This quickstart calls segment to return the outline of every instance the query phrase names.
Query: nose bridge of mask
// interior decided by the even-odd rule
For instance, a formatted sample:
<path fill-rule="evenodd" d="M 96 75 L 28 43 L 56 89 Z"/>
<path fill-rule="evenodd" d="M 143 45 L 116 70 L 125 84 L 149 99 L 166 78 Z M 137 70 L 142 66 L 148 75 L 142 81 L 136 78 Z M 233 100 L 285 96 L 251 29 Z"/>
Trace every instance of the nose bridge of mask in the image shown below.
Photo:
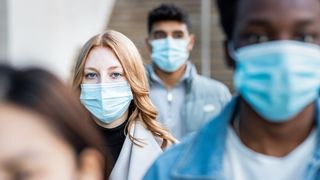
<path fill-rule="evenodd" d="M 119 82 L 115 83 L 109 83 L 101 84 L 101 94 L 102 98 L 109 98 L 120 97 L 124 97 L 132 95 L 131 89 L 128 83 L 126 82 Z"/>
<path fill-rule="evenodd" d="M 297 69 L 303 66 L 299 66 L 306 63 L 299 53 L 302 51 L 298 49 L 302 47 L 296 45 L 294 41 L 274 41 L 276 42 L 271 42 L 247 46 L 239 49 L 234 55 L 235 59 L 237 62 L 238 66 L 245 66 L 246 70 L 249 71 L 255 72 L 255 74 L 260 74 L 259 78 L 264 77 L 263 79 L 267 80 L 265 76 L 268 74 L 268 79 L 274 81 L 280 81 L 286 83 L 281 83 L 276 87 L 272 87 L 278 89 L 282 88 L 284 89 L 291 86 L 295 83 L 291 77 L 293 73 L 297 73 Z"/>
<path fill-rule="evenodd" d="M 153 52 L 154 51 L 163 51 L 172 50 L 179 51 L 183 50 L 187 51 L 187 49 L 188 41 L 184 39 L 175 39 L 171 37 L 167 37 L 167 38 L 152 40 L 151 43 Z"/>
<path fill-rule="evenodd" d="M 303 68 L 311 66 L 318 66 L 320 61 L 317 59 L 320 55 L 320 48 L 316 45 L 287 40 L 283 40 L 281 41 L 277 41 L 260 44 L 247 46 L 239 49 L 235 54 L 235 58 L 238 62 L 242 62 L 246 63 L 246 61 L 250 60 L 263 65 L 273 67 L 271 66 L 277 67 L 281 64 L 281 68 L 286 68 L 286 70 L 290 71 Z M 308 57 L 309 60 L 304 60 Z"/>
<path fill-rule="evenodd" d="M 188 48 L 189 41 L 185 39 L 176 39 L 170 38 L 169 40 L 171 43 L 171 47 L 177 50 L 183 51 L 187 51 L 187 46 Z"/>
<path fill-rule="evenodd" d="M 82 84 L 81 87 L 81 91 L 84 93 L 81 93 L 82 98 L 87 98 L 91 99 L 92 98 L 99 99 L 112 97 L 125 96 L 130 96 L 128 95 L 132 94 L 131 89 L 128 83 L 126 82 L 117 82 L 115 83 L 110 83 L 90 84 Z"/>
<path fill-rule="evenodd" d="M 249 59 L 254 59 L 251 57 L 257 57 L 256 62 L 270 67 L 274 66 L 281 67 L 287 75 L 290 75 L 293 71 L 298 72 L 297 69 L 299 70 L 308 66 L 318 66 L 319 62 L 318 58 L 320 54 L 320 48 L 316 45 L 289 40 L 280 40 L 282 41 L 277 41 L 260 44 L 248 46 L 249 47 L 240 48 L 236 55 L 238 61 L 246 61 Z M 307 70 L 312 70 L 312 67 L 309 69 Z M 264 61 L 258 61 L 262 59 Z M 305 59 L 308 58 L 308 60 Z"/>

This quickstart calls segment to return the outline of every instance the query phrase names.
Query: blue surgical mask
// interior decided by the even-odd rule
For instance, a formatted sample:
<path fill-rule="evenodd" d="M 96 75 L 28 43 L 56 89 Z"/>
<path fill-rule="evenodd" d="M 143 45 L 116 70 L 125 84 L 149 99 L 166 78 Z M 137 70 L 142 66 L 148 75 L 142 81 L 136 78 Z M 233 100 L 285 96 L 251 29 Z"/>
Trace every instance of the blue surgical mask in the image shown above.
<path fill-rule="evenodd" d="M 152 40 L 150 43 L 152 47 L 152 53 L 151 58 L 154 63 L 162 70 L 166 72 L 174 72 L 184 64 L 185 64 L 189 56 L 189 52 L 187 48 L 189 41 L 182 39 L 174 39 L 170 37 L 164 39 Z"/>
<path fill-rule="evenodd" d="M 113 122 L 121 117 L 127 110 L 133 97 L 131 89 L 127 82 L 116 82 L 118 83 L 95 84 L 81 84 L 81 90 L 80 99 L 82 103 L 88 110 L 90 112 L 100 121 L 108 124 Z"/>
<path fill-rule="evenodd" d="M 277 123 L 284 122 L 295 116 L 300 112 L 309 104 L 313 102 L 318 96 L 320 84 L 320 47 L 317 45 L 295 41 L 284 40 L 286 41 L 276 41 L 243 47 L 239 49 L 233 54 L 237 64 L 234 78 L 235 88 L 257 113 L 269 121 Z"/>

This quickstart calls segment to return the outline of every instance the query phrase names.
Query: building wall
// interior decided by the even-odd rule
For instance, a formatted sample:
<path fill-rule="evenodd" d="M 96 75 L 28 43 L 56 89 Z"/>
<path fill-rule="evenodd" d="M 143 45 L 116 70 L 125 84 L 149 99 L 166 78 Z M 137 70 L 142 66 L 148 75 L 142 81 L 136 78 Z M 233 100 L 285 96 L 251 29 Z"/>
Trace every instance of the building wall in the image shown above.
<path fill-rule="evenodd" d="M 7 58 L 8 50 L 8 36 L 7 13 L 7 0 L 0 0 L 0 62 L 5 60 Z"/>
<path fill-rule="evenodd" d="M 7 0 L 7 15 L 6 19 L 8 34 L 7 32 L 8 42 L 7 47 L 2 49 L 7 49 L 7 56 L 10 60 L 9 63 L 15 66 L 21 67 L 26 66 L 40 66 L 53 72 L 61 78 L 65 80 L 69 79 L 70 74 L 76 55 L 83 44 L 92 36 L 102 31 L 108 22 L 108 18 L 113 8 L 114 0 L 42 0 Z"/>
<path fill-rule="evenodd" d="M 53 1 L 47 0 L 0 0 L 0 59 L 9 59 L 9 63 L 19 67 L 34 65 L 45 68 L 53 72 L 63 79 L 68 79 L 76 56 L 81 46 L 92 36 L 107 28 L 117 30 L 123 33 L 134 41 L 141 53 L 146 63 L 150 63 L 150 55 L 146 48 L 145 39 L 147 36 L 147 15 L 150 10 L 161 3 L 172 2 L 171 0 L 82 0 L 57 0 Z M 222 42 L 223 38 L 219 25 L 217 11 L 212 2 L 211 17 L 211 63 L 210 67 L 211 73 L 211 77 L 223 82 L 232 89 L 232 72 L 226 66 L 223 60 Z M 201 0 L 175 0 L 174 2 L 188 11 L 190 15 L 193 26 L 193 32 L 196 36 L 196 43 L 194 49 L 191 54 L 191 60 L 196 66 L 200 73 L 201 71 Z"/>
<path fill-rule="evenodd" d="M 188 11 L 191 18 L 193 28 L 193 32 L 196 36 L 196 43 L 191 55 L 191 60 L 196 66 L 199 72 L 201 72 L 201 0 L 174 0 L 176 1 L 168 0 L 117 0 L 108 25 L 106 28 L 118 30 L 126 35 L 136 44 L 144 59 L 145 63 L 150 63 L 150 55 L 146 48 L 145 39 L 147 36 L 147 16 L 149 11 L 160 4 L 173 2 L 180 6 Z M 211 61 L 210 70 L 211 68 L 211 77 L 225 83 L 231 90 L 233 89 L 232 82 L 232 71 L 226 67 L 223 57 L 222 42 L 224 38 L 221 32 L 218 17 L 218 13 L 214 3 L 212 3 L 211 16 Z"/>

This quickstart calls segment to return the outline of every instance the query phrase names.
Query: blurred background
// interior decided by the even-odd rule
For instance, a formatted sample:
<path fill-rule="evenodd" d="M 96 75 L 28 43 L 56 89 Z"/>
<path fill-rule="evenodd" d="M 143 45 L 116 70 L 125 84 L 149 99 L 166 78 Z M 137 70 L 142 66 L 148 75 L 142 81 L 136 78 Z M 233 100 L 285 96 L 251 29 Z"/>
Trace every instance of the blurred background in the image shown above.
<path fill-rule="evenodd" d="M 150 10 L 162 3 L 168 3 L 173 2 L 178 5 L 187 10 L 192 21 L 192 31 L 196 37 L 196 43 L 191 55 L 191 61 L 196 65 L 198 72 L 204 75 L 218 80 L 224 83 L 232 90 L 232 71 L 228 69 L 223 59 L 222 43 L 223 37 L 219 25 L 218 14 L 213 0 L 116 0 L 6 0 L 0 0 L 0 61 L 17 67 L 32 66 L 39 66 L 52 72 L 65 81 L 69 80 L 73 64 L 80 48 L 90 37 L 106 29 L 113 29 L 121 32 L 127 36 L 136 44 L 142 55 L 145 63 L 150 63 L 150 59 L 149 54 L 146 48 L 145 39 L 147 36 L 147 15 Z"/>

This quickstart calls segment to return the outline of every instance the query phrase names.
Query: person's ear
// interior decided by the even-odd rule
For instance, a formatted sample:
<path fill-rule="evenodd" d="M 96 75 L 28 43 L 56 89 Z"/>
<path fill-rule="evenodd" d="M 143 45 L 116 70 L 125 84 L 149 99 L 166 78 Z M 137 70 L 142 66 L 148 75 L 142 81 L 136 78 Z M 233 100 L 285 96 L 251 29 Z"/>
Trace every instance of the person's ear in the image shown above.
<path fill-rule="evenodd" d="M 232 57 L 229 51 L 229 42 L 226 40 L 224 40 L 223 45 L 224 55 L 225 53 L 225 59 L 224 57 L 225 62 L 229 68 L 235 69 L 235 61 Z"/>
<path fill-rule="evenodd" d="M 104 178 L 104 174 L 106 170 L 105 167 L 106 162 L 104 162 L 104 159 L 100 152 L 94 149 L 90 148 L 86 149 L 80 153 L 79 162 L 78 161 L 79 165 L 78 178 L 80 180 L 103 180 Z"/>
<path fill-rule="evenodd" d="M 152 51 L 152 46 L 151 46 L 149 37 L 146 37 L 145 40 L 145 42 L 147 46 L 148 51 L 151 55 Z"/>
<path fill-rule="evenodd" d="M 189 52 L 193 49 L 195 42 L 195 35 L 194 34 L 190 34 L 189 37 L 190 41 L 189 42 L 188 47 L 187 47 Z"/>

